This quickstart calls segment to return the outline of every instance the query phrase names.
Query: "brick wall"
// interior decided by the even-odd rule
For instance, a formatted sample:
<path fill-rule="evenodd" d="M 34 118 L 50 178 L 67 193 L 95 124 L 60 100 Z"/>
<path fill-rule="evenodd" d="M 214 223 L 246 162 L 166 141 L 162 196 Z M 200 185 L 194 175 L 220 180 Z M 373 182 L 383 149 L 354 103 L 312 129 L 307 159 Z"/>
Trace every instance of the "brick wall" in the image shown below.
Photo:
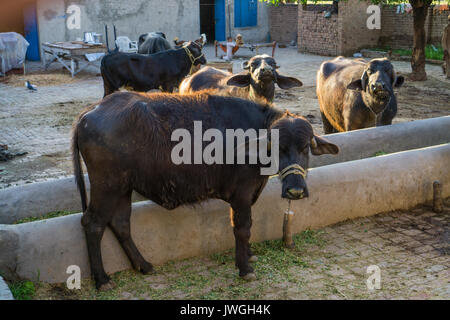
<path fill-rule="evenodd" d="M 396 6 L 383 6 L 382 11 L 381 20 L 382 32 L 380 37 L 379 44 L 385 46 L 389 46 L 395 49 L 398 48 L 408 49 L 413 47 L 413 17 L 412 13 L 396 14 Z M 442 32 L 447 23 L 450 11 L 434 12 L 430 7 L 425 24 L 425 30 L 427 38 L 427 43 L 437 44 L 441 43 Z"/>
<path fill-rule="evenodd" d="M 317 54 L 334 56 L 339 55 L 349 56 L 363 48 L 377 47 L 381 45 L 396 48 L 413 48 L 413 14 L 396 14 L 396 7 L 383 6 L 381 12 L 381 30 L 369 30 L 366 25 L 368 16 L 366 12 L 367 8 L 371 3 L 369 1 L 350 0 L 339 2 L 339 14 L 334 14 L 328 19 L 323 17 L 323 12 L 328 7 L 320 6 L 298 6 L 298 52 L 308 52 Z M 440 44 L 442 35 L 442 31 L 448 22 L 449 10 L 440 12 L 430 8 L 427 16 L 426 27 L 427 43 Z"/>
<path fill-rule="evenodd" d="M 338 14 L 332 14 L 330 18 L 324 18 L 324 14 L 322 12 L 314 10 L 308 10 L 300 5 L 298 12 L 298 48 L 299 52 L 307 52 L 316 54 L 333 56 L 338 54 L 338 45 L 339 41 L 338 30 Z"/>
<path fill-rule="evenodd" d="M 289 43 L 293 40 L 297 41 L 298 8 L 297 4 L 282 4 L 277 7 L 273 6 L 269 8 L 269 16 L 270 34 L 273 41 L 277 41 L 279 43 Z"/>

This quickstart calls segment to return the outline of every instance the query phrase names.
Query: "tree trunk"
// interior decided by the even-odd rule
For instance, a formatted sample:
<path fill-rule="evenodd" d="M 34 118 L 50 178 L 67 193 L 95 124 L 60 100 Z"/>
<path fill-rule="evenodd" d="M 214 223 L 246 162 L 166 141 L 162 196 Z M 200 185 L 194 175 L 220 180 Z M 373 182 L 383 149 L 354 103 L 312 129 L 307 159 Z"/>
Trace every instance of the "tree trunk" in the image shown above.
<path fill-rule="evenodd" d="M 419 1 L 409 0 L 413 8 L 413 17 L 414 37 L 412 57 L 411 62 L 412 72 L 410 76 L 410 80 L 417 81 L 422 81 L 427 79 L 425 68 L 425 46 L 426 42 L 425 27 L 425 22 L 428 10 L 429 4 L 425 1 Z"/>

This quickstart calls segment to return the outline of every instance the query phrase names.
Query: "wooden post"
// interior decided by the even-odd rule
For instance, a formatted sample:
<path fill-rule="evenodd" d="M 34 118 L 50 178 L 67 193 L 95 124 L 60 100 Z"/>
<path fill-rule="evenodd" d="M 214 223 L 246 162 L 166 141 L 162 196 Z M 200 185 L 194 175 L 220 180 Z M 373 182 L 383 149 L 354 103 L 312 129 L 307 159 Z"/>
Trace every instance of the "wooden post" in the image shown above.
<path fill-rule="evenodd" d="M 437 180 L 433 182 L 433 210 L 434 212 L 439 213 L 443 212 L 443 203 L 441 193 L 441 183 Z"/>
<path fill-rule="evenodd" d="M 286 248 L 294 248 L 295 244 L 293 240 L 292 226 L 292 222 L 294 214 L 294 212 L 290 210 L 290 204 L 284 215 L 283 228 L 283 243 Z"/>

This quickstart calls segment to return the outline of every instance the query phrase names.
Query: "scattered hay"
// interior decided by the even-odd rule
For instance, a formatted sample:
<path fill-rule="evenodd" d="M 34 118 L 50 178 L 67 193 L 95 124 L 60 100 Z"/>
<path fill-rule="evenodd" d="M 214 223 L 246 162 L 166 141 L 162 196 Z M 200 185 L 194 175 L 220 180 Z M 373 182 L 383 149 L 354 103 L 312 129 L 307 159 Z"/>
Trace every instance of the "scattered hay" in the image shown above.
<path fill-rule="evenodd" d="M 73 78 L 67 70 L 61 70 L 42 71 L 24 75 L 22 74 L 12 74 L 2 79 L 0 77 L 0 81 L 5 84 L 16 87 L 22 87 L 25 85 L 25 81 L 28 81 L 32 84 L 38 87 L 47 86 L 51 86 L 64 84 L 75 83 L 84 80 L 93 79 L 99 76 L 98 74 L 82 71 Z"/>

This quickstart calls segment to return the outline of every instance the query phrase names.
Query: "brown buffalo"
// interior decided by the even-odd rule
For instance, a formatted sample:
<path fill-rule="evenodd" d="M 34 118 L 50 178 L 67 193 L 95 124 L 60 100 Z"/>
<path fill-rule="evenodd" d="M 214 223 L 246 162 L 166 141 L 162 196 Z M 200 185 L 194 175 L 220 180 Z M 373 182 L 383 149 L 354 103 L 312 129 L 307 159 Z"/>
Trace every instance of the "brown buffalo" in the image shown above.
<path fill-rule="evenodd" d="M 252 100 L 262 98 L 264 98 L 269 101 L 273 101 L 276 83 L 281 89 L 288 89 L 302 86 L 302 82 L 295 78 L 281 75 L 276 71 L 279 67 L 274 59 L 267 55 L 258 55 L 243 63 L 243 72 L 235 75 L 215 68 L 209 67 L 203 68 L 192 76 L 183 80 L 180 86 L 180 93 L 187 93 L 210 89 L 225 92 L 230 95 Z"/>
<path fill-rule="evenodd" d="M 387 125 L 391 123 L 397 112 L 397 103 L 393 88 L 402 86 L 404 80 L 403 76 L 397 76 L 391 63 L 385 58 L 372 60 L 368 62 L 361 59 L 355 60 L 341 57 L 322 63 L 317 75 L 317 94 L 325 133 L 341 132 L 369 127 L 377 125 Z"/>
<path fill-rule="evenodd" d="M 251 207 L 257 200 L 269 177 L 260 173 L 263 164 L 204 164 L 174 163 L 170 153 L 177 144 L 171 137 L 174 130 L 183 128 L 193 133 L 194 121 L 201 121 L 203 130 L 215 128 L 223 134 L 225 146 L 228 136 L 224 133 L 228 129 L 256 129 L 279 129 L 279 167 L 282 183 L 282 197 L 294 200 L 309 196 L 305 180 L 305 171 L 308 167 L 309 151 L 316 155 L 327 153 L 336 154 L 339 148 L 322 138 L 314 135 L 312 127 L 306 119 L 279 110 L 271 106 L 229 96 L 217 96 L 206 93 L 186 95 L 155 93 L 151 94 L 126 92 L 119 92 L 108 96 L 99 105 L 90 107 L 82 113 L 74 127 L 72 141 L 74 171 L 82 202 L 83 214 L 81 221 L 85 231 L 91 268 L 97 288 L 107 289 L 111 286 L 110 279 L 103 269 L 100 243 L 106 226 L 110 226 L 136 270 L 146 273 L 153 272 L 153 265 L 144 259 L 133 242 L 130 231 L 131 195 L 133 190 L 167 209 L 173 209 L 181 205 L 194 204 L 211 198 L 222 199 L 230 204 L 236 245 L 236 262 L 240 276 L 250 280 L 255 277 L 249 261 L 253 255 L 250 249 Z M 87 167 L 91 186 L 90 200 L 88 205 L 82 171 L 80 153 Z"/>

